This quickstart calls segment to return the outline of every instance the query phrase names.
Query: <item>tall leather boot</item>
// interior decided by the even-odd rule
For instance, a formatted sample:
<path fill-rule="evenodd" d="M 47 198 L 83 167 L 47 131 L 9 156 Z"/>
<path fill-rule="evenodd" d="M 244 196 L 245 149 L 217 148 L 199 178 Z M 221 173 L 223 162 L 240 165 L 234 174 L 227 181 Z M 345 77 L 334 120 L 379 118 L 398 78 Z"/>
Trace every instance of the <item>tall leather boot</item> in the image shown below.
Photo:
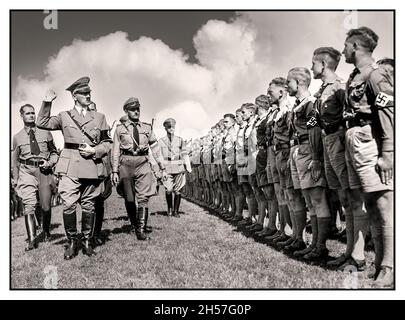
<path fill-rule="evenodd" d="M 147 233 L 151 233 L 152 231 L 152 227 L 147 225 L 148 223 L 149 213 L 149 209 L 147 208 L 145 208 L 146 213 L 145 214 L 145 223 L 144 232 Z"/>
<path fill-rule="evenodd" d="M 35 213 L 34 220 L 36 223 L 36 229 L 40 234 L 42 231 L 43 225 L 43 221 L 42 210 L 40 206 L 38 204 L 35 208 Z"/>
<path fill-rule="evenodd" d="M 28 238 L 28 244 L 26 248 L 25 247 L 25 251 L 29 251 L 34 249 L 37 248 L 36 235 L 35 218 L 34 214 L 29 214 L 25 215 L 25 222 Z"/>
<path fill-rule="evenodd" d="M 44 238 L 43 238 L 45 242 L 50 241 L 50 237 L 51 237 L 50 233 L 51 217 L 51 210 L 47 210 L 46 212 L 44 209 L 42 213 L 43 217 L 43 228 Z"/>
<path fill-rule="evenodd" d="M 137 211 L 137 218 L 136 235 L 138 240 L 142 240 L 142 241 L 151 239 L 145 234 L 144 230 L 145 222 L 146 211 L 146 208 L 140 207 L 139 207 Z"/>
<path fill-rule="evenodd" d="M 76 223 L 77 225 L 76 216 L 76 208 L 73 213 L 68 214 L 64 213 L 63 216 L 64 225 L 66 234 L 68 239 L 68 245 L 65 250 L 64 254 L 64 258 L 65 260 L 69 260 L 77 256 L 78 250 L 78 245 L 77 230 Z"/>
<path fill-rule="evenodd" d="M 129 218 L 131 227 L 135 230 L 136 226 L 136 218 L 137 210 L 135 202 L 129 202 L 125 201 L 125 205 L 128 217 Z"/>
<path fill-rule="evenodd" d="M 172 192 L 166 192 L 167 211 L 167 215 L 170 216 L 172 216 L 173 212 L 173 199 Z"/>
<path fill-rule="evenodd" d="M 173 216 L 177 218 L 179 218 L 180 217 L 179 210 L 181 199 L 181 195 L 179 194 L 175 194 L 174 201 L 174 205 Z"/>
<path fill-rule="evenodd" d="M 82 213 L 82 224 L 83 242 L 82 253 L 88 256 L 92 256 L 96 255 L 96 253 L 93 248 L 92 237 L 91 237 L 93 233 L 94 229 L 95 217 L 95 213 L 96 212 L 92 211 L 83 210 Z"/>
<path fill-rule="evenodd" d="M 101 237 L 102 225 L 104 217 L 105 210 L 104 209 L 104 201 L 101 197 L 97 197 L 95 203 L 95 221 L 94 228 L 93 239 L 96 245 L 102 245 L 104 242 L 102 238 Z"/>

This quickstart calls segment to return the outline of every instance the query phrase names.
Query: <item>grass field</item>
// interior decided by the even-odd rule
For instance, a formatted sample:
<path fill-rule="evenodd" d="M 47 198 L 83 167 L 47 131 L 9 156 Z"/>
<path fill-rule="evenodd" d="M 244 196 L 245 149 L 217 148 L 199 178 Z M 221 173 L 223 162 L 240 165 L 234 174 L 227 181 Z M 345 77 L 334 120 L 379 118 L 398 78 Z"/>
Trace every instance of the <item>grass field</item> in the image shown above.
<path fill-rule="evenodd" d="M 52 287 L 61 289 L 80 288 L 141 288 L 145 289 L 156 288 L 227 288 L 231 289 L 248 288 L 274 289 L 329 288 L 370 288 L 373 281 L 366 279 L 365 273 L 346 274 L 294 260 L 269 246 L 244 235 L 229 224 L 195 204 L 183 200 L 180 210 L 184 212 L 179 219 L 163 215 L 165 206 L 163 194 L 151 199 L 150 211 L 157 214 L 151 216 L 149 225 L 153 226 L 152 240 L 145 242 L 137 241 L 134 235 L 128 232 L 124 202 L 114 191 L 106 203 L 106 213 L 103 229 L 109 240 L 106 244 L 96 249 L 98 253 L 95 257 L 87 257 L 80 253 L 75 259 L 68 261 L 63 260 L 64 246 L 66 242 L 63 228 L 61 207 L 53 208 L 52 225 L 52 241 L 48 243 L 40 243 L 39 249 L 29 252 L 24 251 L 26 237 L 24 219 L 20 218 L 12 222 L 11 265 L 11 289 L 44 288 Z M 335 256 L 344 251 L 344 244 L 334 241 L 328 241 L 328 245 L 331 249 L 331 256 Z M 368 261 L 372 260 L 372 254 L 368 253 Z"/>

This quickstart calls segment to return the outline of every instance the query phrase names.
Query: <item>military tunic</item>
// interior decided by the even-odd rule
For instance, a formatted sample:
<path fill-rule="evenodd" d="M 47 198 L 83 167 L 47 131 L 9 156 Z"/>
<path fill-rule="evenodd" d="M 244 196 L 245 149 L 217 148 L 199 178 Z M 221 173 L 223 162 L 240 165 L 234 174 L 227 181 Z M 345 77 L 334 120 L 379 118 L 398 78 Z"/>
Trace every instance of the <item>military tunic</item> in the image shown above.
<path fill-rule="evenodd" d="M 123 116 L 117 126 L 114 134 L 112 152 L 112 171 L 119 174 L 120 181 L 119 186 L 122 190 L 125 201 L 130 202 L 137 200 L 139 207 L 147 207 L 149 198 L 156 194 L 157 181 L 152 171 L 150 162 L 148 158 L 149 148 L 157 146 L 157 140 L 150 124 L 138 121 L 136 123 L 129 120 L 127 116 Z M 139 133 L 139 142 L 134 142 L 133 129 L 136 125 Z"/>

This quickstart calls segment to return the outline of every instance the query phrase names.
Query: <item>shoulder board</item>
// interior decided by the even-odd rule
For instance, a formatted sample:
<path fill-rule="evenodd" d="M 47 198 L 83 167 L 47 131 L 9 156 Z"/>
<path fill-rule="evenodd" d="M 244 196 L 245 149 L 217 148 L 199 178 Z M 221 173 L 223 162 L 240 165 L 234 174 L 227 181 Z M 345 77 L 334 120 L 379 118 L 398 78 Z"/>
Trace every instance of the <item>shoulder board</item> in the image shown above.
<path fill-rule="evenodd" d="M 379 67 L 379 66 L 375 61 L 371 66 L 374 70 L 378 69 Z"/>
<path fill-rule="evenodd" d="M 142 124 L 152 127 L 152 125 L 148 123 L 144 122 L 141 122 Z"/>

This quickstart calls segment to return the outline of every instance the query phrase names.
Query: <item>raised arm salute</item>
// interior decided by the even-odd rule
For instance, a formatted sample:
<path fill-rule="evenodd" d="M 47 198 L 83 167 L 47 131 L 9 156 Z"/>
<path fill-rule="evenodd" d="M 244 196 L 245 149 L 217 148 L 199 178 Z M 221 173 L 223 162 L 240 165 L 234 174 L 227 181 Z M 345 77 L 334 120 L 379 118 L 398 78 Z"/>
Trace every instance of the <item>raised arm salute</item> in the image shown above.
<path fill-rule="evenodd" d="M 63 135 L 65 144 L 56 167 L 56 174 L 60 175 L 59 191 L 63 201 L 63 217 L 66 234 L 69 242 L 64 254 L 64 259 L 70 259 L 77 255 L 78 247 L 78 242 L 76 210 L 77 204 L 81 203 L 82 213 L 83 253 L 89 256 L 95 255 L 91 239 L 92 232 L 94 227 L 95 207 L 95 199 L 99 195 L 101 183 L 107 174 L 106 166 L 102 159 L 108 153 L 111 147 L 111 139 L 108 134 L 108 126 L 104 114 L 87 109 L 91 103 L 90 96 L 89 77 L 82 77 L 66 89 L 71 92 L 74 103 L 72 110 L 60 112 L 57 116 L 50 116 L 52 103 L 56 96 L 55 92 L 49 91 L 46 95 L 38 115 L 37 126 L 47 130 L 61 130 Z"/>

